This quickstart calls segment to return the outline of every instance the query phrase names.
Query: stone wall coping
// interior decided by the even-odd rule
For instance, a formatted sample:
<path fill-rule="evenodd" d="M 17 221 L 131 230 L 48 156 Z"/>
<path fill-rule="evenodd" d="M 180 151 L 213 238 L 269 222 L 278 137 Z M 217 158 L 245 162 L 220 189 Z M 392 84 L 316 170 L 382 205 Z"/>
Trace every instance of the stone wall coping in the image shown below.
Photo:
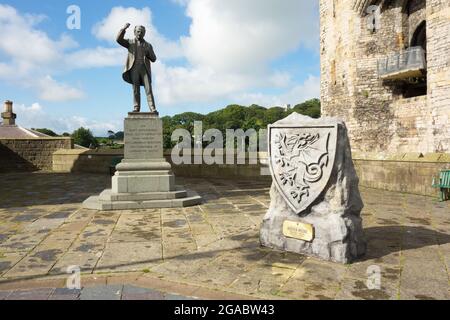
<path fill-rule="evenodd" d="M 373 161 L 396 162 L 418 162 L 441 163 L 450 163 L 450 153 L 418 153 L 414 152 L 410 153 L 385 154 L 379 153 L 366 153 L 354 152 L 352 157 L 354 160 Z"/>
<path fill-rule="evenodd" d="M 353 160 L 372 161 L 397 162 L 417 162 L 440 163 L 450 163 L 450 153 L 427 153 L 409 152 L 392 154 L 374 153 L 371 152 L 365 153 L 353 151 L 352 156 Z M 59 149 L 52 154 L 57 155 L 82 155 L 109 156 L 123 156 L 123 149 Z M 267 152 L 258 152 L 259 160 L 265 160 L 267 157 Z M 164 150 L 164 156 L 171 156 L 171 150 Z M 248 152 L 246 152 L 246 159 L 248 156 Z"/>
<path fill-rule="evenodd" d="M 123 149 L 59 149 L 52 154 L 57 155 L 79 155 L 84 154 L 82 155 L 114 156 L 123 155 Z"/>
<path fill-rule="evenodd" d="M 262 158 L 267 157 L 267 151 L 259 151 L 261 152 L 257 152 L 259 157 L 260 157 Z M 217 153 L 217 154 L 221 154 L 226 155 L 226 149 L 216 149 Z M 164 155 L 168 155 L 167 156 L 171 155 L 172 149 L 165 149 L 164 151 Z M 247 155 L 250 153 L 246 151 L 245 154 Z M 237 152 L 235 149 L 235 154 L 237 157 Z M 194 149 L 192 149 L 192 154 L 194 153 Z"/>
<path fill-rule="evenodd" d="M 123 155 L 124 153 L 124 149 L 60 149 L 54 152 L 55 155 L 74 154 L 82 154 L 101 155 L 109 156 L 114 155 Z M 171 151 L 170 149 L 168 150 L 164 150 L 164 156 L 169 156 L 171 155 Z"/>
<path fill-rule="evenodd" d="M 52 154 L 55 155 L 76 155 L 81 154 L 86 152 L 86 150 L 84 149 L 58 149 Z"/>
<path fill-rule="evenodd" d="M 72 138 L 70 137 L 36 137 L 18 138 L 4 138 L 0 137 L 1 142 L 2 141 L 9 140 L 7 141 L 12 140 L 17 141 L 17 140 L 21 141 L 34 140 L 32 141 L 39 140 L 72 140 Z"/>

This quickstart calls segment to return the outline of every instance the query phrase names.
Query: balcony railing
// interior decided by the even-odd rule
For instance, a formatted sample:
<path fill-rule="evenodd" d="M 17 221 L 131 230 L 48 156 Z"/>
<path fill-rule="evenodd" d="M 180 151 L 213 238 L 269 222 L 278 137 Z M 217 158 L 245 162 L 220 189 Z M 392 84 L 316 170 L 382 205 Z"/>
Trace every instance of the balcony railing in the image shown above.
<path fill-rule="evenodd" d="M 378 71 L 379 77 L 385 80 L 395 80 L 404 79 L 421 76 L 426 68 L 426 63 L 425 50 L 421 47 L 411 47 L 405 51 L 384 57 L 378 60 Z"/>

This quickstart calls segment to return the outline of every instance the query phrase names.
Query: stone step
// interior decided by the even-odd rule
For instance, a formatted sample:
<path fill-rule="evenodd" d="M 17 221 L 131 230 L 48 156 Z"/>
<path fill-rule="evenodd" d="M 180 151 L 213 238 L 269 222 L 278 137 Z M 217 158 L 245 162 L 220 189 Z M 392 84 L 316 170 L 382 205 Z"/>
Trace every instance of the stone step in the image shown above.
<path fill-rule="evenodd" d="M 184 207 L 196 205 L 201 203 L 202 198 L 194 191 L 186 191 L 186 197 L 171 199 L 147 200 L 124 201 L 110 200 L 103 200 L 98 196 L 92 196 L 87 199 L 83 202 L 83 207 L 88 209 L 105 211 L 110 210 L 119 210 L 142 209 L 163 208 L 167 208 Z"/>
<path fill-rule="evenodd" d="M 172 199 L 185 198 L 187 195 L 187 191 L 181 188 L 183 187 L 177 186 L 176 191 L 160 192 L 133 193 L 113 193 L 111 189 L 106 189 L 99 195 L 99 199 L 103 201 L 138 201 L 161 200 L 168 200 Z"/>

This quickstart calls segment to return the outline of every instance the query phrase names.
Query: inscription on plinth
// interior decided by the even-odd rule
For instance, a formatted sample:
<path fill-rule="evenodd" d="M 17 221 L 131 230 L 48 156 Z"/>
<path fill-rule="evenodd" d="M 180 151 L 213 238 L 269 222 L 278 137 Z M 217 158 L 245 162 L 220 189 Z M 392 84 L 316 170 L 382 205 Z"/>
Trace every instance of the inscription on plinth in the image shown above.
<path fill-rule="evenodd" d="M 311 224 L 301 223 L 303 222 L 290 221 L 286 220 L 283 224 L 283 235 L 287 237 L 306 241 L 312 241 L 314 238 L 314 228 Z"/>
<path fill-rule="evenodd" d="M 125 119 L 125 128 L 124 132 L 125 136 L 125 148 L 124 153 L 125 159 L 159 159 L 163 158 L 163 151 L 162 142 L 163 138 L 162 131 L 162 122 L 159 118 L 153 117 L 132 117 L 132 116 Z"/>

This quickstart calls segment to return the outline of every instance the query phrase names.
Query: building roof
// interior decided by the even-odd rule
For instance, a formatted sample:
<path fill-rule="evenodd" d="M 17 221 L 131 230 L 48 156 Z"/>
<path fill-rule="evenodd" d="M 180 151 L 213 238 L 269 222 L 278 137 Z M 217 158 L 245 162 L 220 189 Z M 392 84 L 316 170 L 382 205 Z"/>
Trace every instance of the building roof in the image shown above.
<path fill-rule="evenodd" d="M 48 135 L 39 132 L 34 130 L 24 128 L 16 125 L 16 115 L 13 111 L 13 102 L 8 100 L 4 101 L 4 111 L 0 114 L 2 119 L 3 119 L 0 123 L 0 138 L 12 139 L 49 137 Z"/>
<path fill-rule="evenodd" d="M 18 138 L 34 138 L 45 137 L 49 137 L 48 135 L 38 132 L 34 130 L 28 129 L 16 125 L 12 126 L 9 126 L 0 124 L 0 139 L 3 138 L 11 139 Z"/>

